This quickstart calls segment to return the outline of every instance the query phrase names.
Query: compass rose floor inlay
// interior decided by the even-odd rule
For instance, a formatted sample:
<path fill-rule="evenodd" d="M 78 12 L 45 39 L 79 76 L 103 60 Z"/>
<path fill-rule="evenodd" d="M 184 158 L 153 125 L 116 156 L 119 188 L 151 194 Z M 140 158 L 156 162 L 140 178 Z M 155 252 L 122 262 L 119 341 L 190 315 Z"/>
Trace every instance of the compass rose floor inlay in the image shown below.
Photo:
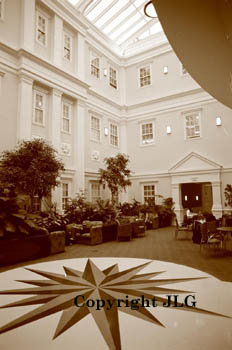
<path fill-rule="evenodd" d="M 184 349 L 188 348 L 192 350 L 201 348 L 207 350 L 221 349 L 228 350 L 232 348 L 232 305 L 231 301 L 232 291 L 232 283 L 223 282 L 203 272 L 185 266 L 159 261 L 150 261 L 142 259 L 122 258 L 96 258 L 86 259 L 79 259 L 61 260 L 37 264 L 26 268 L 20 268 L 1 273 L 0 286 L 0 349 L 5 350 L 11 350 L 17 346 L 17 350 L 90 349 L 102 350 L 106 349 L 127 350 L 134 349 L 155 350 Z"/>

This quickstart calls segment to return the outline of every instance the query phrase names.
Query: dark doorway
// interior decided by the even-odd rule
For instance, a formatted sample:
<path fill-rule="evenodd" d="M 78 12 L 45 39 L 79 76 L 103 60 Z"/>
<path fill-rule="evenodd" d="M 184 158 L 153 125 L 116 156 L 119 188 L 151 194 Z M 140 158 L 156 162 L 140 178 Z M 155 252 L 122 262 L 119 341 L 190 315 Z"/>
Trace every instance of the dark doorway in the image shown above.
<path fill-rule="evenodd" d="M 210 183 L 187 183 L 185 184 L 181 184 L 182 205 L 184 209 L 189 208 L 196 209 L 193 211 L 211 212 L 212 207 L 213 203 L 212 194 L 212 184 Z"/>

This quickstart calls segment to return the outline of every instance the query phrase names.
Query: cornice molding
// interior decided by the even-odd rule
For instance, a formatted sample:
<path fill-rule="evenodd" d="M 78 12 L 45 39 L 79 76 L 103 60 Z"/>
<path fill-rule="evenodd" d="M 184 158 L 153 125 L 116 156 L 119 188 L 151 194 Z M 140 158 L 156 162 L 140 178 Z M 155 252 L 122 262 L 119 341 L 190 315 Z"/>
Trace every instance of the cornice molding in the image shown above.
<path fill-rule="evenodd" d="M 162 178 L 166 177 L 171 179 L 172 176 L 184 174 L 193 175 L 206 174 L 210 172 L 211 173 L 218 173 L 219 169 L 221 173 L 232 173 L 232 168 L 225 168 L 221 167 L 223 168 L 218 169 L 194 171 L 189 171 L 177 173 L 162 172 L 160 173 L 136 173 L 131 175 L 130 178 L 133 180 L 137 180 L 141 181 L 146 180 L 151 180 L 156 181 L 160 178 Z M 172 184 L 172 186 L 176 186 L 176 184 Z"/>
<path fill-rule="evenodd" d="M 77 16 L 79 15 L 80 17 L 80 12 L 75 9 L 72 5 L 67 2 L 69 1 L 59 0 L 40 0 L 43 4 L 51 9 L 62 18 L 64 18 L 66 22 L 83 35 L 86 36 L 86 32 L 88 28 L 88 24 L 84 16 L 81 16 L 82 20 Z"/>

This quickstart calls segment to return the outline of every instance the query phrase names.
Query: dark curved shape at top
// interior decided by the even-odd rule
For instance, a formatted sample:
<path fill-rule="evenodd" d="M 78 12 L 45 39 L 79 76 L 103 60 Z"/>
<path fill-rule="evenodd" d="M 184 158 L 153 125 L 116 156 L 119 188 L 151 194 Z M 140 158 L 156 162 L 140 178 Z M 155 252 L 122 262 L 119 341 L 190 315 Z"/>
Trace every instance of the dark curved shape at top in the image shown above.
<path fill-rule="evenodd" d="M 232 0 L 152 0 L 164 31 L 174 51 L 184 66 L 193 78 L 197 81 L 200 86 L 216 99 L 228 107 L 232 108 Z"/>

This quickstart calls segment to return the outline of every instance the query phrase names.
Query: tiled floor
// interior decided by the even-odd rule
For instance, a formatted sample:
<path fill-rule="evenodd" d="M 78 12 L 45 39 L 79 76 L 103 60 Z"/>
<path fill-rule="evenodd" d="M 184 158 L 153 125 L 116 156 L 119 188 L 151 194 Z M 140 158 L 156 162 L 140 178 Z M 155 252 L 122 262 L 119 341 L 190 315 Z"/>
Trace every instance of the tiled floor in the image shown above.
<path fill-rule="evenodd" d="M 200 246 L 192 243 L 191 235 L 186 239 L 182 239 L 174 240 L 174 232 L 175 228 L 171 227 L 147 231 L 145 237 L 133 239 L 132 241 L 122 242 L 115 241 L 105 243 L 95 246 L 82 245 L 78 244 L 67 246 L 64 253 L 57 254 L 44 258 L 1 268 L 0 267 L 0 272 L 6 271 L 10 269 L 25 265 L 34 264 L 40 262 L 51 261 L 61 259 L 69 259 L 85 257 L 126 257 L 143 258 L 171 262 L 184 265 L 201 270 L 214 276 L 222 280 L 232 282 L 232 256 L 225 256 L 221 257 L 217 256 L 200 255 Z"/>

